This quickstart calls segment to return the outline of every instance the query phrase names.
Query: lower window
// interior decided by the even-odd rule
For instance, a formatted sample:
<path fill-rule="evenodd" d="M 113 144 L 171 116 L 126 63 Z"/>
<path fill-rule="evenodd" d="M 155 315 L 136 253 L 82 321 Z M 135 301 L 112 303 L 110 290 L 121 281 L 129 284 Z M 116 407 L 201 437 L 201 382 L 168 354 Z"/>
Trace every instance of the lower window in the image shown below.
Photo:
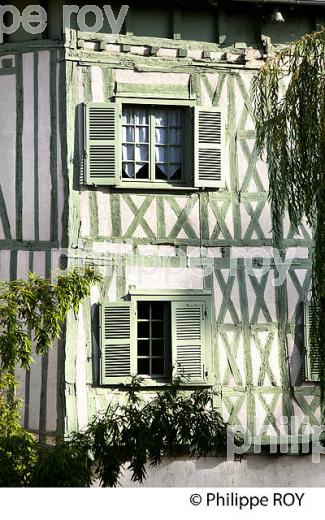
<path fill-rule="evenodd" d="M 157 385 L 172 381 L 176 377 L 188 384 L 210 384 L 212 351 L 211 342 L 211 312 L 210 297 L 206 291 L 173 291 L 169 293 L 160 292 L 151 296 L 144 291 L 139 293 L 131 293 L 129 301 L 114 302 L 102 302 L 100 312 L 100 381 L 102 385 L 129 384 L 134 376 L 140 376 L 146 385 Z"/>
<path fill-rule="evenodd" d="M 137 374 L 142 376 L 159 377 L 167 377 L 171 375 L 170 314 L 170 305 L 165 302 L 138 302 L 137 307 Z"/>

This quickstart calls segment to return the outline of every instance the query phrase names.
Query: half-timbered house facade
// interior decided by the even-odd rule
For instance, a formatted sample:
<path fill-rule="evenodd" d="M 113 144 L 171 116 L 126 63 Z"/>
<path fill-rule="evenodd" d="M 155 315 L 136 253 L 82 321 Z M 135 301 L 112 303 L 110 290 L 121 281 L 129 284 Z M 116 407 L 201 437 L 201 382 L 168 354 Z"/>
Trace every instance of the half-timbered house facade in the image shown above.
<path fill-rule="evenodd" d="M 47 30 L 41 35 L 30 35 L 21 29 L 0 44 L 0 267 L 1 279 L 25 277 L 30 270 L 48 277 L 58 269 L 60 257 L 67 256 L 69 266 L 93 264 L 104 274 L 104 283 L 79 310 L 78 316 L 69 315 L 62 340 L 52 352 L 35 361 L 29 373 L 22 375 L 21 393 L 25 401 L 23 426 L 45 438 L 83 428 L 113 400 L 123 399 L 124 387 L 135 373 L 143 377 L 143 392 L 150 394 L 179 375 L 187 388 L 207 387 L 216 391 L 215 404 L 229 423 L 246 428 L 267 447 L 272 436 L 286 433 L 286 421 L 294 416 L 299 444 L 320 420 L 317 381 L 317 363 L 308 350 L 308 293 L 310 289 L 312 232 L 304 223 L 296 230 L 284 218 L 281 236 L 274 236 L 268 194 L 267 166 L 256 149 L 253 114 L 252 81 L 260 67 L 277 50 L 325 22 L 323 1 L 227 1 L 131 2 L 119 35 L 113 35 L 104 16 L 102 29 L 93 32 L 97 11 L 82 16 L 90 30 L 80 30 L 80 17 L 70 12 L 67 26 L 63 14 L 64 2 L 42 2 L 48 13 Z M 150 473 L 149 485 L 229 484 L 271 484 L 273 478 L 284 484 L 311 482 L 316 473 L 321 479 L 321 465 L 311 465 L 311 456 L 283 457 L 248 454 L 241 462 L 173 460 Z M 27 4 L 22 0 L 14 4 L 22 11 Z M 117 18 L 121 5 L 111 4 Z"/>

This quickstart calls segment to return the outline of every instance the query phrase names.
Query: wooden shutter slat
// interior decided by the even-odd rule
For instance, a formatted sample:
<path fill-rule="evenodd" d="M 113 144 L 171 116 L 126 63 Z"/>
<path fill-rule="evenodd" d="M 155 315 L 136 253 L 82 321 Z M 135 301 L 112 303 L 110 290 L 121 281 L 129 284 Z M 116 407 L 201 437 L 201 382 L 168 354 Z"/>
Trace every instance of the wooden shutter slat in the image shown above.
<path fill-rule="evenodd" d="M 111 384 L 126 383 L 130 381 L 131 377 L 132 341 L 131 302 L 120 302 L 118 303 L 102 303 L 100 312 L 101 318 L 101 383 L 104 385 Z"/>
<path fill-rule="evenodd" d="M 100 103 L 90 103 L 85 106 L 85 171 L 87 184 L 102 185 L 114 185 L 118 184 L 118 180 L 120 159 L 119 141 L 120 129 L 120 105 L 116 103 L 110 103 L 106 104 Z"/>
<path fill-rule="evenodd" d="M 306 379 L 309 381 L 319 381 L 319 376 L 320 362 L 319 353 L 317 349 L 312 345 L 310 340 L 312 323 L 312 313 L 313 309 L 311 301 L 305 303 L 304 310 L 304 333 L 305 355 Z M 316 305 L 316 313 L 318 308 Z"/>
<path fill-rule="evenodd" d="M 218 188 L 224 186 L 224 178 L 225 174 L 224 169 L 225 165 L 224 154 L 224 128 L 223 115 L 220 108 L 211 108 L 195 107 L 195 121 L 194 125 L 195 129 L 195 136 L 194 140 L 195 146 L 195 187 L 202 187 Z"/>
<path fill-rule="evenodd" d="M 191 384 L 192 383 L 203 383 L 207 381 L 208 375 L 207 376 L 208 368 L 206 352 L 207 345 L 206 322 L 205 318 L 206 306 L 204 302 L 172 302 L 172 346 L 174 375 L 184 379 L 183 383 Z"/>

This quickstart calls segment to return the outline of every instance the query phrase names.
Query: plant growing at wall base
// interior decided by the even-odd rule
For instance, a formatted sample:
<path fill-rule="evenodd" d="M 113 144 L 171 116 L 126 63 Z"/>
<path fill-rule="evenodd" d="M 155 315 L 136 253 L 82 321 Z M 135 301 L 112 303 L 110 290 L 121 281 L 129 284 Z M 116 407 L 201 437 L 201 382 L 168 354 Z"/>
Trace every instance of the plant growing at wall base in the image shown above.
<path fill-rule="evenodd" d="M 314 241 L 312 299 L 314 312 L 312 318 L 311 347 L 319 352 L 319 369 L 321 400 L 324 414 L 325 382 L 325 194 L 325 27 L 316 32 L 308 34 L 278 53 L 264 65 L 256 78 L 254 87 L 255 99 L 255 113 L 257 133 L 257 144 L 261 152 L 266 148 L 270 185 L 270 199 L 272 208 L 275 236 L 282 237 L 282 217 L 287 209 L 292 224 L 297 228 L 305 215 L 309 225 L 314 228 Z"/>
<path fill-rule="evenodd" d="M 133 481 L 141 483 L 147 478 L 147 464 L 156 467 L 161 463 L 163 457 L 185 454 L 197 458 L 224 452 L 227 444 L 227 425 L 213 405 L 213 394 L 207 390 L 183 391 L 178 381 L 159 390 L 156 396 L 144 399 L 139 379 L 134 379 L 128 390 L 123 404 L 111 405 L 104 414 L 95 418 L 84 431 L 73 433 L 69 439 L 59 441 L 56 446 L 44 446 L 23 430 L 13 435 L 0 437 L 0 486 L 53 487 L 89 487 L 97 480 L 103 488 L 117 486 L 125 467 L 131 471 Z M 242 442 L 236 436 L 237 443 Z"/>
<path fill-rule="evenodd" d="M 213 405 L 213 393 L 206 389 L 196 390 L 192 392 L 182 390 L 179 379 L 158 391 L 155 397 L 145 401 L 141 389 L 141 379 L 135 377 L 127 392 L 126 404 L 111 405 L 104 415 L 95 418 L 85 431 L 73 435 L 72 442 L 76 445 L 81 445 L 91 453 L 95 463 L 94 476 L 102 486 L 116 486 L 125 466 L 131 471 L 133 481 L 141 483 L 147 478 L 146 465 L 157 467 L 161 462 L 163 457 L 174 456 L 181 453 L 197 458 L 226 451 L 227 441 L 227 425 Z M 237 444 L 241 442 L 239 438 L 235 437 Z"/>

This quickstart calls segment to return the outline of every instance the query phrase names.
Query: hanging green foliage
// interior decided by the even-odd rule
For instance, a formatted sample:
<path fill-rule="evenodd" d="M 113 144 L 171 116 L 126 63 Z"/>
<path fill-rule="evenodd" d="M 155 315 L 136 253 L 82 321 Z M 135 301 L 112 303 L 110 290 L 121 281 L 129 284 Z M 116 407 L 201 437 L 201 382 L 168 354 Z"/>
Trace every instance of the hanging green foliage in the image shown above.
<path fill-rule="evenodd" d="M 314 231 L 313 274 L 313 309 L 311 339 L 312 347 L 318 350 L 320 362 L 320 381 L 321 401 L 324 406 L 325 388 L 325 28 L 318 31 L 304 36 L 277 54 L 263 66 L 256 78 L 254 86 L 257 144 L 261 153 L 266 150 L 269 170 L 270 196 L 275 236 L 281 239 L 283 215 L 287 210 L 292 224 L 297 228 L 304 216 Z"/>
<path fill-rule="evenodd" d="M 62 325 L 69 310 L 77 311 L 82 300 L 89 295 L 91 285 L 101 281 L 101 277 L 88 267 L 84 272 L 73 270 L 65 275 L 59 275 L 56 283 L 30 273 L 27 280 L 18 280 L 0 283 L 0 436 L 7 436 L 14 435 L 20 432 L 20 426 L 19 399 L 17 399 L 15 390 L 18 384 L 15 372 L 17 365 L 25 370 L 29 369 L 32 362 L 33 347 L 37 354 L 43 354 L 51 348 L 55 339 L 60 337 Z"/>

